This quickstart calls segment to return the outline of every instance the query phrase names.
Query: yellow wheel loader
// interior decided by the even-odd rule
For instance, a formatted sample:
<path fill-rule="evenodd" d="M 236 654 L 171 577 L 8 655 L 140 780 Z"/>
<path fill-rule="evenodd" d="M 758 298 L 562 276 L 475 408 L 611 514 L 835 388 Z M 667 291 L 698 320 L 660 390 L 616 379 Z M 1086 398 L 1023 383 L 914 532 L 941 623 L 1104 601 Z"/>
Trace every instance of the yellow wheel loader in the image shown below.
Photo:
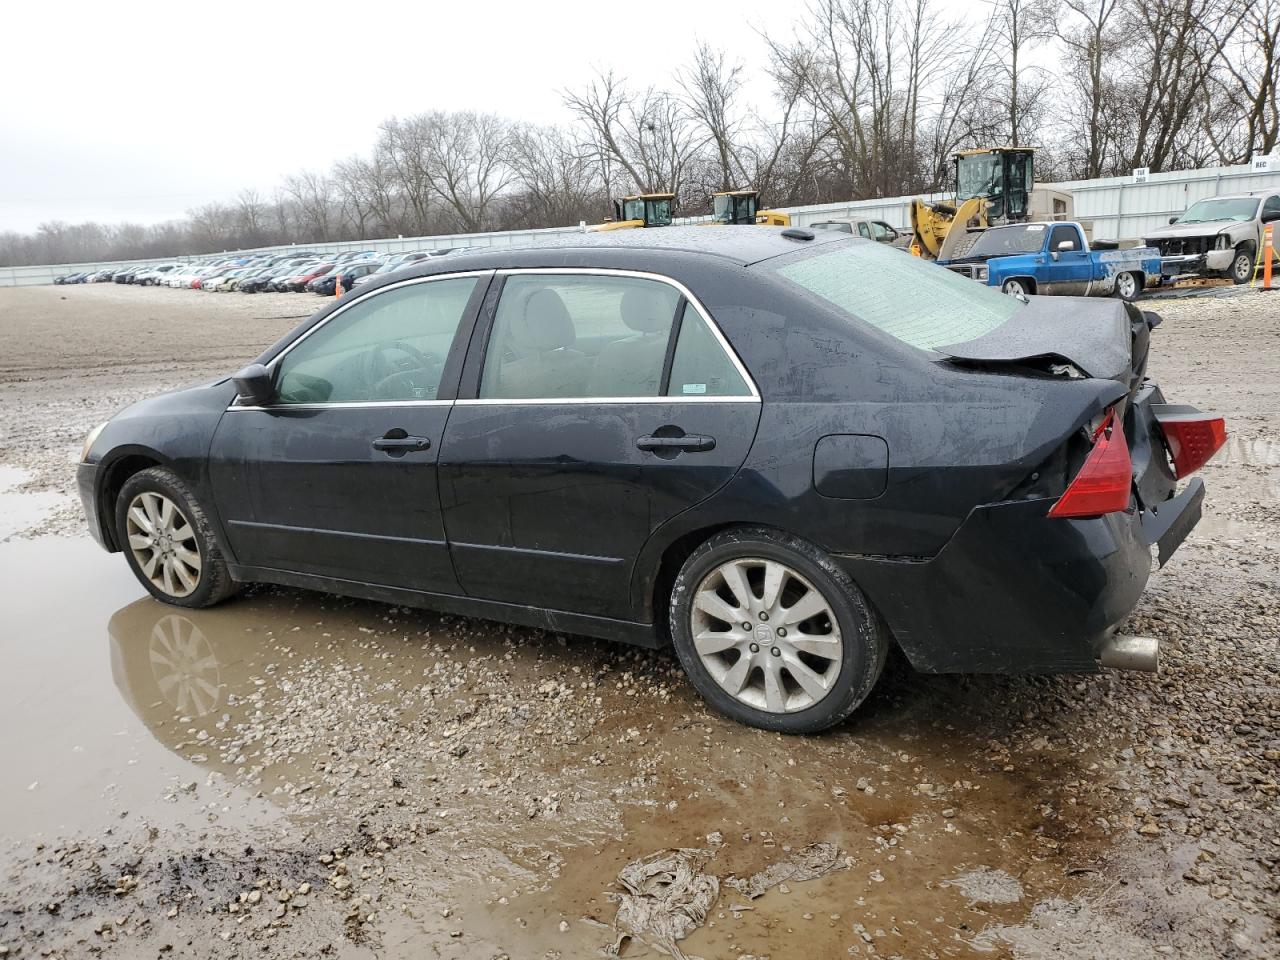
<path fill-rule="evenodd" d="M 1034 185 L 1033 148 L 1002 147 L 989 149 L 962 151 L 953 155 L 956 171 L 956 203 L 937 202 L 929 203 L 917 198 L 911 202 L 912 251 L 927 259 L 950 259 L 963 253 L 959 248 L 970 242 L 969 232 L 997 224 L 1025 221 L 1032 215 L 1031 202 Z M 1056 201 L 1050 219 L 1058 215 Z"/>
<path fill-rule="evenodd" d="M 669 226 L 672 222 L 672 213 L 675 195 L 670 193 L 654 193 L 628 196 L 613 201 L 614 211 L 614 219 L 587 228 L 592 231 L 607 231 L 653 227 Z"/>
<path fill-rule="evenodd" d="M 713 195 L 713 219 L 708 225 L 748 225 L 755 224 L 775 226 L 789 226 L 791 222 L 790 216 L 780 211 L 770 210 L 758 211 L 758 191 L 753 190 L 722 191 Z"/>

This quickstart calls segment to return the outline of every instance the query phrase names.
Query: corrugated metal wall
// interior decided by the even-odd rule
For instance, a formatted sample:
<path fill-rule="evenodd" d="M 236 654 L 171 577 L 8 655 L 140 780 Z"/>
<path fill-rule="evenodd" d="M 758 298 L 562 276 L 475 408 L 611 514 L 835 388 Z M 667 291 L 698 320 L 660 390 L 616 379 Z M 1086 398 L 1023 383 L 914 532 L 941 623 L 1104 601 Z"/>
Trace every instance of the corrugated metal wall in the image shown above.
<path fill-rule="evenodd" d="M 1274 162 L 1269 172 L 1257 172 L 1249 165 L 1150 174 L 1142 184 L 1129 177 L 1066 182 L 1048 185 L 1073 194 L 1076 219 L 1092 221 L 1094 238 L 1140 238 L 1146 230 L 1159 226 L 1197 200 L 1218 194 L 1280 189 L 1280 162 Z M 578 226 L 547 229 L 309 244 L 300 247 L 318 253 L 367 248 L 387 253 L 457 246 L 503 246 L 536 244 L 540 238 L 578 232 Z M 821 220 L 844 217 L 858 217 L 883 220 L 899 228 L 907 227 L 910 196 L 784 208 L 798 225 L 808 225 Z M 0 269 L 0 287 L 52 283 L 55 276 L 107 267 L 166 262 L 175 258 L 157 260 L 48 265 Z M 252 252 L 287 252 L 291 246 L 260 248 Z M 926 196 L 926 200 L 947 199 L 945 193 Z M 701 218 L 689 218 L 680 222 L 695 222 Z"/>

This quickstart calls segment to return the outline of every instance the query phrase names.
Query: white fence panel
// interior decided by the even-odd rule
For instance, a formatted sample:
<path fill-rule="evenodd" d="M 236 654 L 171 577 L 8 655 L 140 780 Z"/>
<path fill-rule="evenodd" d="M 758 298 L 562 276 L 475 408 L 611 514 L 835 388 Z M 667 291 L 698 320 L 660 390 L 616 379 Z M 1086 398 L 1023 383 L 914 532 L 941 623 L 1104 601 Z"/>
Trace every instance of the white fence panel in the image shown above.
<path fill-rule="evenodd" d="M 1265 172 L 1248 165 L 1149 174 L 1142 183 L 1130 176 L 1049 184 L 1073 195 L 1076 219 L 1092 221 L 1094 238 L 1141 238 L 1144 232 L 1167 223 L 1169 217 L 1182 212 L 1194 201 L 1219 194 L 1280 189 L 1280 159 Z M 257 248 L 235 253 L 287 252 L 293 248 L 322 253 L 367 249 L 389 254 L 446 247 L 535 245 L 542 239 L 579 232 L 578 225 L 545 229 L 320 243 Z M 854 217 L 883 220 L 900 229 L 908 227 L 911 196 L 905 196 L 783 208 L 800 227 L 828 219 Z M 160 259 L 0 268 L 0 287 L 52 283 L 55 276 L 110 267 L 156 264 L 197 257 L 169 257 Z M 950 199 L 949 193 L 925 195 L 929 201 Z M 697 222 L 707 217 L 689 217 L 676 222 Z"/>

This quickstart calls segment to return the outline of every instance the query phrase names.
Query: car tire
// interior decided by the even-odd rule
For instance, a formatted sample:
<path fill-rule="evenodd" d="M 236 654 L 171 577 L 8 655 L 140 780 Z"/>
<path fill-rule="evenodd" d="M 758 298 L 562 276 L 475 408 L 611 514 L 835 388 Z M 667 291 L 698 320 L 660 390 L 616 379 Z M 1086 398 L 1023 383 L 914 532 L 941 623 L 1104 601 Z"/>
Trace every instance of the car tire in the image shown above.
<path fill-rule="evenodd" d="M 696 689 L 717 710 L 735 720 L 762 729 L 791 734 L 815 733 L 843 721 L 866 699 L 883 669 L 889 643 L 887 628 L 852 579 L 818 548 L 799 538 L 769 528 L 747 527 L 723 531 L 698 546 L 684 563 L 674 583 L 669 608 L 669 628 L 680 663 Z M 733 589 L 729 577 L 752 594 L 744 606 Z M 740 616 L 733 623 L 715 617 L 708 608 Z M 788 619 L 795 616 L 817 611 L 803 620 Z"/>
<path fill-rule="evenodd" d="M 1012 296 L 1028 296 L 1032 293 L 1028 288 L 1026 281 L 1016 278 L 1005 280 L 1000 289 L 1004 294 Z"/>
<path fill-rule="evenodd" d="M 1137 300 L 1143 289 L 1145 280 L 1143 275 L 1131 272 L 1117 274 L 1115 284 L 1114 295 L 1125 302 L 1132 302 Z"/>
<path fill-rule="evenodd" d="M 166 467 L 153 467 L 136 473 L 125 482 L 117 499 L 115 511 L 117 541 L 138 581 L 157 599 L 174 605 L 192 608 L 208 607 L 223 601 L 236 592 L 238 585 L 232 578 L 206 515 L 190 488 L 176 473 Z"/>
<path fill-rule="evenodd" d="M 1254 271 L 1254 257 L 1252 247 L 1248 242 L 1237 247 L 1228 274 L 1229 278 L 1237 285 L 1241 285 L 1247 283 L 1252 279 Z"/>

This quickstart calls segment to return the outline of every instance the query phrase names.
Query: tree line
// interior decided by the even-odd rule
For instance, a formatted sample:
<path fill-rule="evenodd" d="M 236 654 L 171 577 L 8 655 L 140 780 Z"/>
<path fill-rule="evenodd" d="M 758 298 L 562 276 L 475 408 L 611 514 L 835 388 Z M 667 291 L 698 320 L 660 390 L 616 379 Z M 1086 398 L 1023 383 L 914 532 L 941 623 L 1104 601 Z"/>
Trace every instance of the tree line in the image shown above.
<path fill-rule="evenodd" d="M 673 191 L 681 214 L 705 214 L 715 190 L 755 186 L 768 206 L 782 206 L 930 192 L 950 187 L 951 154 L 958 149 L 1011 144 L 1036 146 L 1039 181 L 1112 177 L 1142 166 L 1158 171 L 1247 162 L 1253 154 L 1275 152 L 1280 128 L 1280 0 L 983 0 L 961 15 L 947 14 L 936 0 L 810 0 L 788 36 L 761 37 L 759 50 L 770 93 L 768 104 L 747 102 L 744 59 L 706 43 L 694 44 L 686 65 L 661 86 L 639 88 L 617 70 L 604 70 L 580 87 L 560 92 L 570 121 L 543 127 L 484 112 L 435 110 L 384 120 L 370 149 L 324 170 L 286 175 L 269 197 L 252 190 L 189 210 L 185 219 L 153 225 L 46 222 L 31 234 L 0 233 L 0 264 L 11 265 L 176 256 L 276 244 L 557 226 L 604 219 L 611 197 L 633 192 Z"/>

